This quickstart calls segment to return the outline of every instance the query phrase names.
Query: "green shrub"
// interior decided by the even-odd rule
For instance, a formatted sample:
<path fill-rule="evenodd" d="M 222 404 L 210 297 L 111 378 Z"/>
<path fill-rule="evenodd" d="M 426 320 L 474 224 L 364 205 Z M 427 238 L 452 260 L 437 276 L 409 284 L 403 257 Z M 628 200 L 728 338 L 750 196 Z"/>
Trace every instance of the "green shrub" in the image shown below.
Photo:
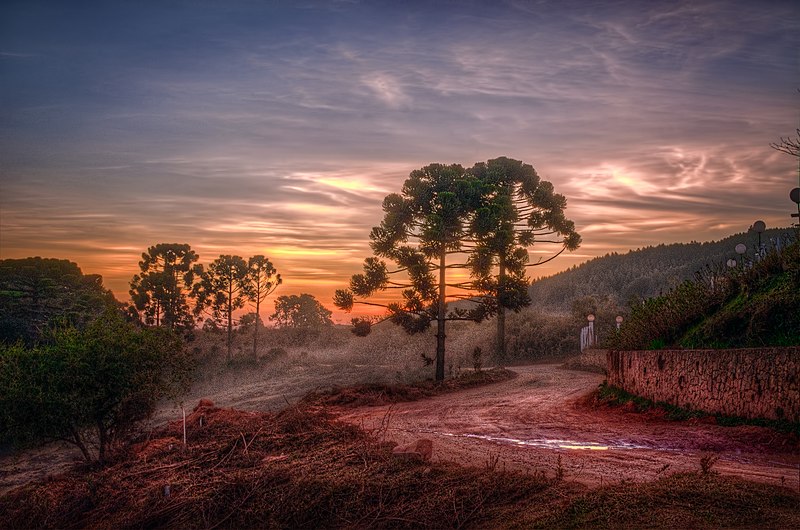
<path fill-rule="evenodd" d="M 534 309 L 528 309 L 509 315 L 507 322 L 507 347 L 509 358 L 513 360 L 524 361 L 530 361 L 572 355 L 579 350 L 579 334 L 570 315 L 550 314 Z"/>
<path fill-rule="evenodd" d="M 7 346 L 0 348 L 0 439 L 22 445 L 55 440 L 67 441 L 77 446 L 87 461 L 105 461 L 111 449 L 131 434 L 140 423 L 150 417 L 161 399 L 176 396 L 188 387 L 189 358 L 177 337 L 166 329 L 142 329 L 128 323 L 115 311 L 108 311 L 84 330 L 66 329 L 55 333 L 51 344 L 31 349 L 19 345 Z"/>

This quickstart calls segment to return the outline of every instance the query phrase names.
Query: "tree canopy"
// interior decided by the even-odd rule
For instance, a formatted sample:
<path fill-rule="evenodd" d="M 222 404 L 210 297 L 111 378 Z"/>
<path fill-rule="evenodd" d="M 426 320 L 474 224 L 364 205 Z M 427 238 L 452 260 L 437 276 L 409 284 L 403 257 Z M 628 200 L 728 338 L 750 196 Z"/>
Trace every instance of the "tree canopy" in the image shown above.
<path fill-rule="evenodd" d="M 397 265 L 396 270 L 389 271 L 385 262 L 377 258 L 366 258 L 363 273 L 352 276 L 349 289 L 337 291 L 333 300 L 336 306 L 349 311 L 355 303 L 369 303 L 362 300 L 377 292 L 388 289 L 401 289 L 402 301 L 386 305 L 389 319 L 411 333 L 423 331 L 435 320 L 437 324 L 437 346 L 435 376 L 438 381 L 444 380 L 445 346 L 445 324 L 447 320 L 467 318 L 459 315 L 446 315 L 448 256 L 460 253 L 469 216 L 480 193 L 480 183 L 470 177 L 460 165 L 432 164 L 411 172 L 400 193 L 388 195 L 383 202 L 384 217 L 380 225 L 373 228 L 370 234 L 370 245 L 376 256 L 394 261 Z M 409 281 L 401 282 L 390 279 L 390 275 L 405 272 Z M 457 289 L 464 289 L 460 284 L 448 284 Z"/>
<path fill-rule="evenodd" d="M 287 295 L 279 296 L 275 302 L 275 312 L 270 318 L 280 328 L 317 329 L 333 325 L 331 318 L 332 312 L 324 307 L 313 295 L 304 293 L 299 295 Z"/>
<path fill-rule="evenodd" d="M 533 166 L 520 161 L 503 157 L 476 164 L 469 172 L 482 184 L 482 193 L 471 221 L 469 236 L 471 252 L 468 259 L 474 288 L 483 296 L 483 302 L 488 313 L 497 315 L 497 346 L 500 359 L 505 359 L 505 313 L 507 309 L 518 311 L 532 302 L 527 291 L 531 281 L 527 274 L 527 267 L 540 265 L 554 259 L 565 251 L 577 249 L 581 240 L 572 222 L 565 217 L 566 197 L 555 192 L 552 183 L 541 180 Z M 530 264 L 528 248 L 534 246 L 553 245 L 554 251 L 545 259 Z"/>
<path fill-rule="evenodd" d="M 148 248 L 139 264 L 141 272 L 133 277 L 130 283 L 131 288 L 129 292 L 136 309 L 142 312 L 144 322 L 149 325 L 162 326 L 172 329 L 191 329 L 195 324 L 187 299 L 197 279 L 202 272 L 202 266 L 196 263 L 199 257 L 188 244 L 168 243 L 161 243 Z"/>
<path fill-rule="evenodd" d="M 269 295 L 273 293 L 282 282 L 281 276 L 268 258 L 262 255 L 256 255 L 249 258 L 247 280 L 249 284 L 249 290 L 248 299 L 254 306 L 253 352 L 252 354 L 255 359 L 257 354 L 257 350 L 259 327 L 261 323 L 260 311 L 261 305 Z"/>

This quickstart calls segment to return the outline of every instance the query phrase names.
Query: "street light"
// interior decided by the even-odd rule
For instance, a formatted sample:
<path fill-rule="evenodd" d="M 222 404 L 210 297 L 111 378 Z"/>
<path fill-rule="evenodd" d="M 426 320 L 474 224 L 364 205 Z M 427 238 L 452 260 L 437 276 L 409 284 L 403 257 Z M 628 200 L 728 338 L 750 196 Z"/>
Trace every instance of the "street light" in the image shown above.
<path fill-rule="evenodd" d="M 795 213 L 791 214 L 791 217 L 798 217 L 798 225 L 800 228 L 800 188 L 795 188 L 790 191 L 790 199 L 797 204 L 798 213 L 794 214 Z"/>
<path fill-rule="evenodd" d="M 759 257 L 762 257 L 762 253 L 761 234 L 766 230 L 766 226 L 765 222 L 761 220 L 758 220 L 754 222 L 752 229 L 758 234 L 758 253 Z"/>
<path fill-rule="evenodd" d="M 743 255 L 745 254 L 746 250 L 746 245 L 742 243 L 740 243 L 735 246 L 735 252 L 740 256 L 742 256 L 742 265 L 744 265 L 744 259 Z"/>
<path fill-rule="evenodd" d="M 616 323 L 616 327 L 618 332 L 619 332 L 622 321 L 623 323 L 623 318 L 621 315 L 617 315 L 615 319 Z"/>

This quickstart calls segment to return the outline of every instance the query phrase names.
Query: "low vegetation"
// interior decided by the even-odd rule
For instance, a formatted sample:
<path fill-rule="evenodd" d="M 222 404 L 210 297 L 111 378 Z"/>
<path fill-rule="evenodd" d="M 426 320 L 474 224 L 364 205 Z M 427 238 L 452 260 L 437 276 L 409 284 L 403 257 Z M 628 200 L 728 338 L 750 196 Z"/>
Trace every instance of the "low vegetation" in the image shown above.
<path fill-rule="evenodd" d="M 700 472 L 669 476 L 648 484 L 618 484 L 591 490 L 566 480 L 558 471 L 505 472 L 487 465 L 480 468 L 400 460 L 391 456 L 392 445 L 380 430 L 368 433 L 352 425 L 339 422 L 322 410 L 295 406 L 276 414 L 240 412 L 204 404 L 188 417 L 187 447 L 182 446 L 182 422 L 175 422 L 131 447 L 129 453 L 103 469 L 83 469 L 18 489 L 0 498 L 1 527 L 63 528 L 68 527 L 117 528 L 165 527 L 284 528 L 322 527 L 419 528 L 684 527 L 704 528 L 761 526 L 790 528 L 800 526 L 799 494 L 788 490 Z"/>
<path fill-rule="evenodd" d="M 635 395 L 613 386 L 608 385 L 604 382 L 595 393 L 589 397 L 587 401 L 594 401 L 594 405 L 617 406 L 628 407 L 637 412 L 649 412 L 656 411 L 668 420 L 679 421 L 694 419 L 702 419 L 720 425 L 729 426 L 750 425 L 769 428 L 781 432 L 786 433 L 794 437 L 793 443 L 800 444 L 800 424 L 790 422 L 783 420 L 752 419 L 707 412 L 699 410 L 690 410 L 667 403 L 654 401 Z"/>
<path fill-rule="evenodd" d="M 547 528 L 795 528 L 800 517 L 797 508 L 800 496 L 786 489 L 744 481 L 736 478 L 722 477 L 699 466 L 699 472 L 674 474 L 649 483 L 624 483 L 592 490 L 569 500 L 566 506 L 556 508 L 552 515 L 532 522 L 531 526 Z M 510 526 L 521 528 L 523 524 Z"/>

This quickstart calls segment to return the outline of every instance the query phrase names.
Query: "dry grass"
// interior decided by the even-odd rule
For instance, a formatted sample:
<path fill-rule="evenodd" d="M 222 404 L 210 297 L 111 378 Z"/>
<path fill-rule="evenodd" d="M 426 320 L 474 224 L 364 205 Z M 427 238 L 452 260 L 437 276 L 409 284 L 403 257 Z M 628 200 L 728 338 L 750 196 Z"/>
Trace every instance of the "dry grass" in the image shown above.
<path fill-rule="evenodd" d="M 211 407 L 200 408 L 188 417 L 188 449 L 182 449 L 182 423 L 176 422 L 135 445 L 115 463 L 103 469 L 79 468 L 68 474 L 20 488 L 0 498 L 1 527 L 69 528 L 74 527 L 111 528 L 173 527 L 186 528 L 333 528 L 400 528 L 635 527 L 800 527 L 800 496 L 792 491 L 708 474 L 679 474 L 648 484 L 621 484 L 588 491 L 584 487 L 557 480 L 553 470 L 528 475 L 440 464 L 429 465 L 393 459 L 390 445 L 354 426 L 340 422 L 319 407 L 291 407 L 277 414 L 251 413 Z"/>
<path fill-rule="evenodd" d="M 516 476 L 509 479 L 481 470 L 448 466 L 427 466 L 392 459 L 390 444 L 382 444 L 357 427 L 336 421 L 324 411 L 292 407 L 276 415 L 243 412 L 227 409 L 201 408 L 189 417 L 189 450 L 181 450 L 181 423 L 171 424 L 153 439 L 135 446 L 127 456 L 108 468 L 97 470 L 83 468 L 44 483 L 26 486 L 0 498 L 0 511 L 6 514 L 0 525 L 11 528 L 26 527 L 55 528 L 76 527 L 117 528 L 150 527 L 263 527 L 267 528 L 302 527 L 440 526 L 442 513 L 457 527 L 480 519 L 485 507 L 504 498 L 508 501 L 530 495 L 552 496 L 553 485 L 547 479 Z"/>
<path fill-rule="evenodd" d="M 544 519 L 536 519 L 534 526 L 564 528 L 797 528 L 800 523 L 800 495 L 789 490 L 714 474 L 684 473 L 671 475 L 650 483 L 627 483 L 597 489 L 580 496 Z"/>

